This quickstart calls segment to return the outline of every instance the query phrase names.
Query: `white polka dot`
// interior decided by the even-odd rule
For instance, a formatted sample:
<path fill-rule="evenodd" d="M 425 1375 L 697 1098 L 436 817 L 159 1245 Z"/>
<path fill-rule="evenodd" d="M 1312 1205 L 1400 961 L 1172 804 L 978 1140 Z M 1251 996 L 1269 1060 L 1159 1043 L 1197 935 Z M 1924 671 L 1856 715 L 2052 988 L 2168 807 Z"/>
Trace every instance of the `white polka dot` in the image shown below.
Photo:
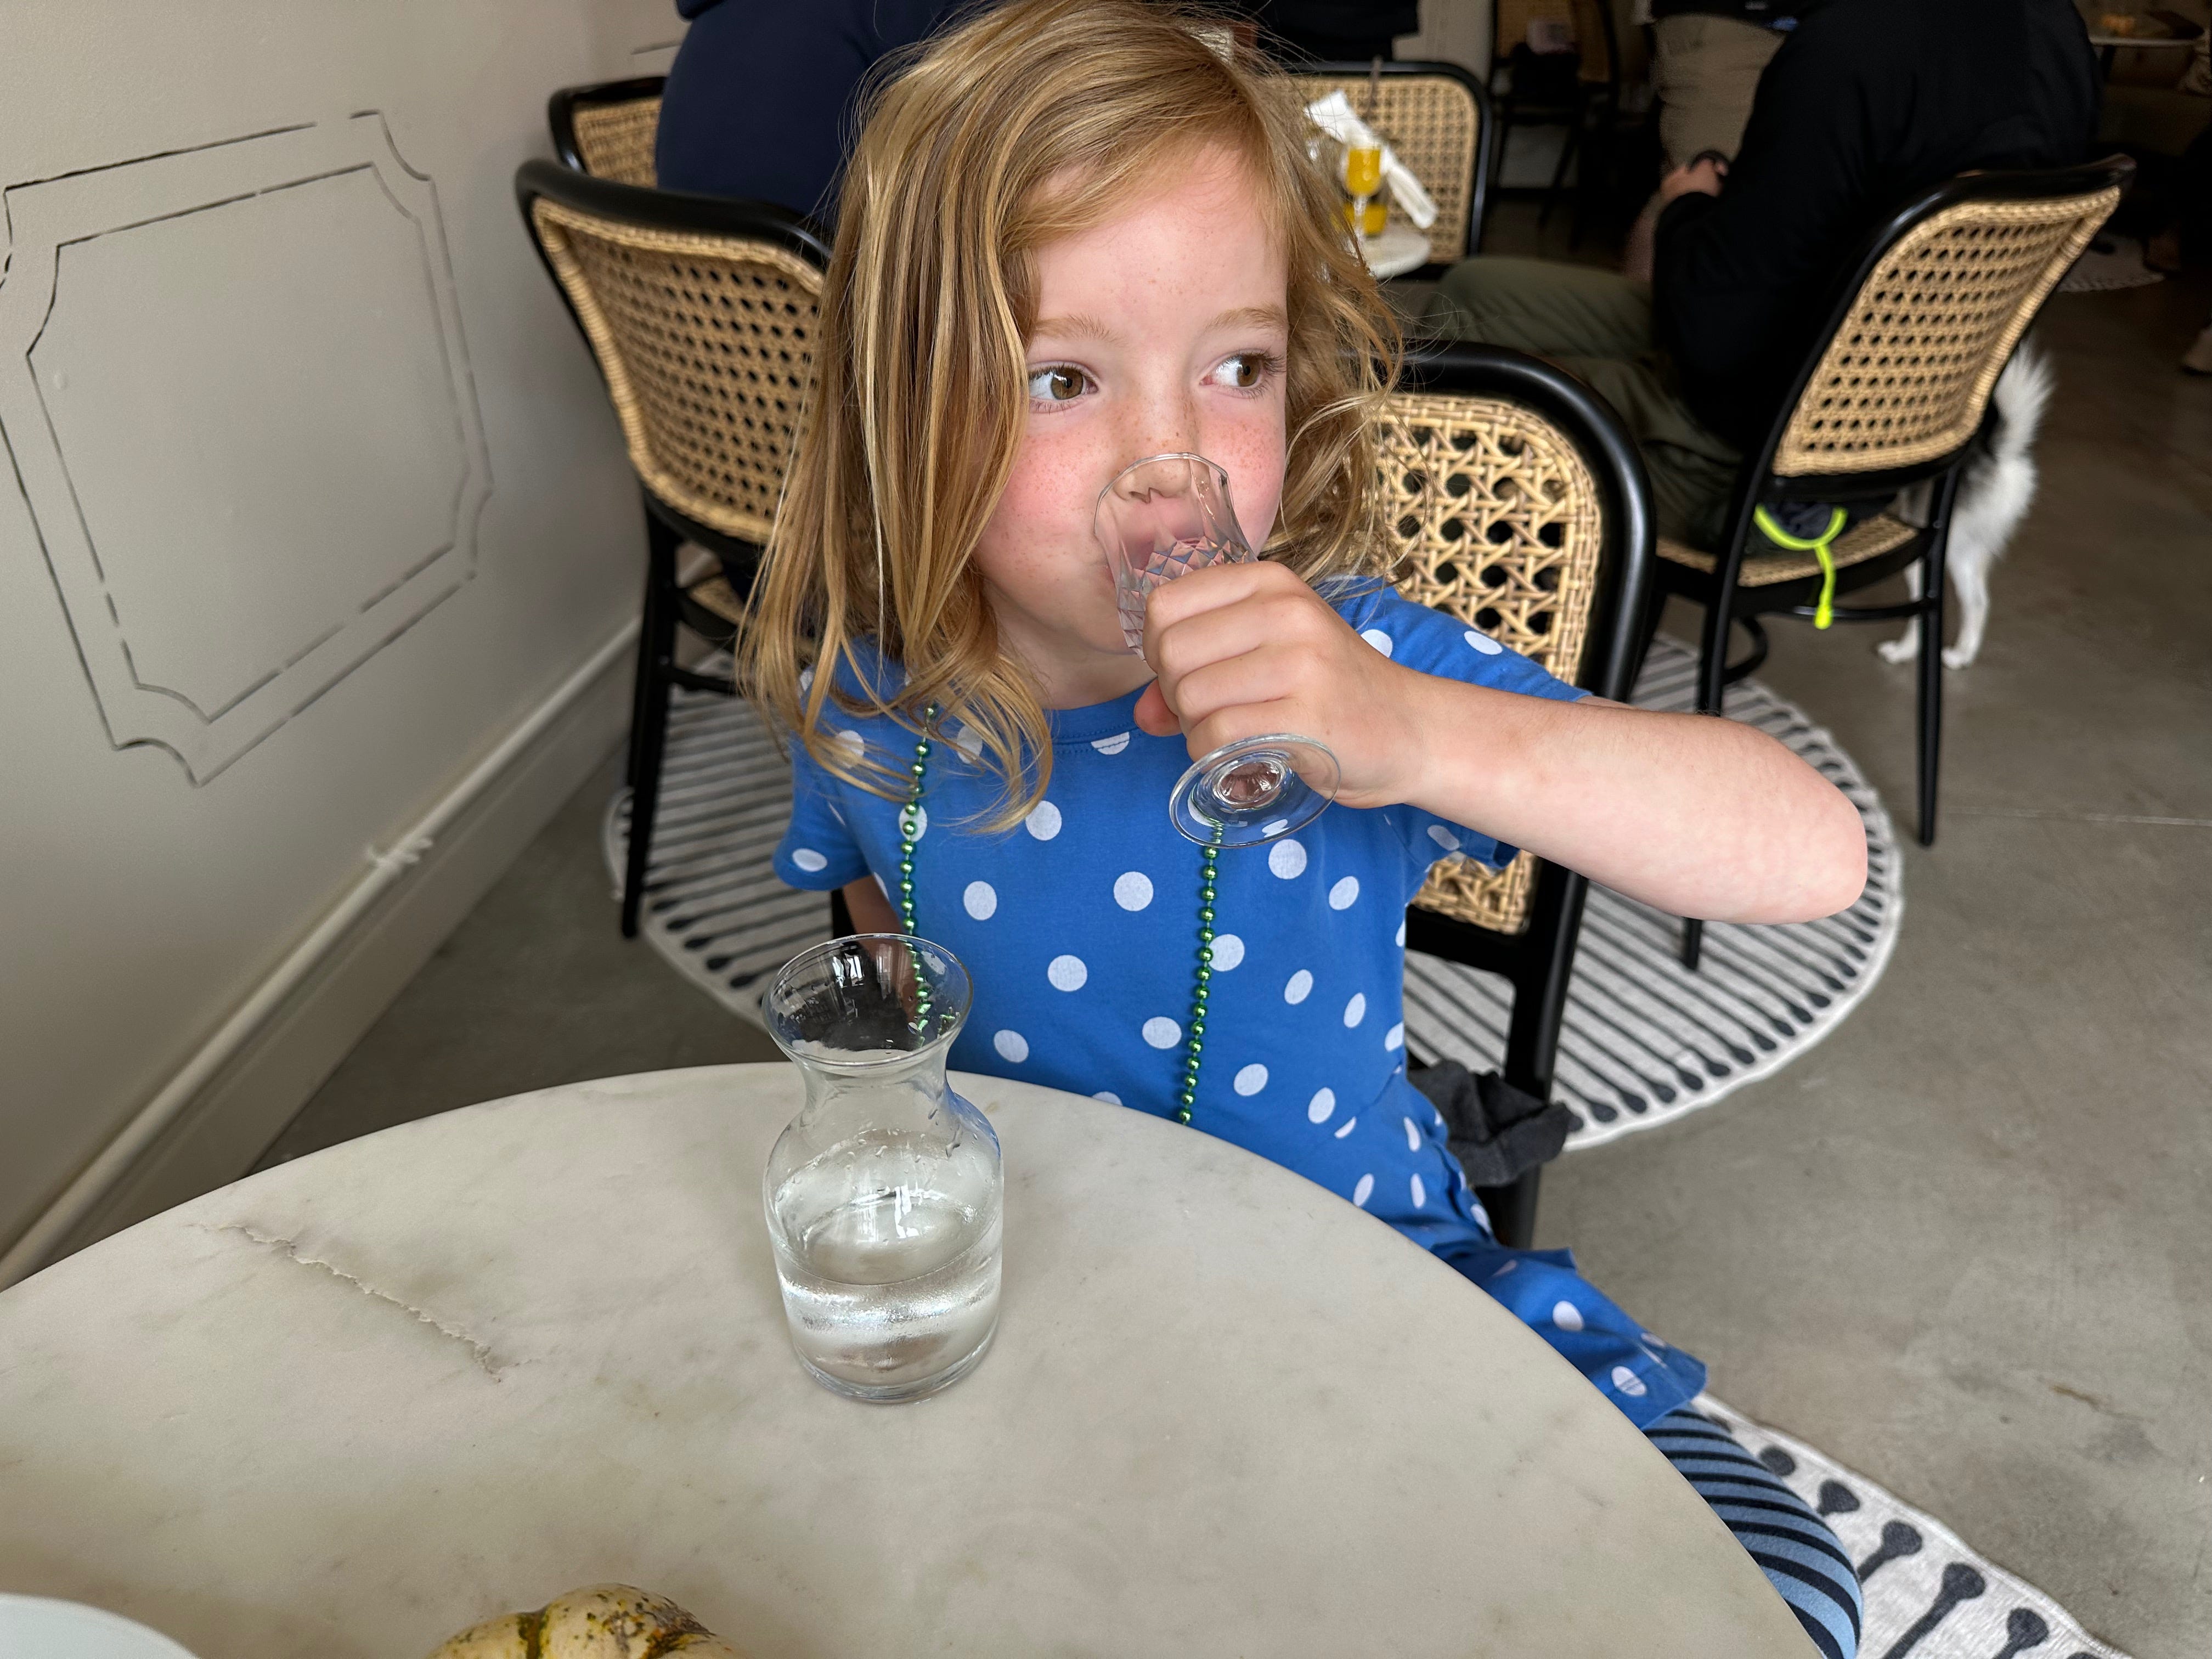
<path fill-rule="evenodd" d="M 1334 1133 L 1334 1138 L 1340 1139 L 1349 1135 L 1356 1127 L 1358 1120 L 1356 1116 L 1349 1120 Z"/>
<path fill-rule="evenodd" d="M 1474 630 L 1468 630 L 1463 636 L 1467 644 L 1481 654 L 1491 655 L 1502 653 L 1504 648 L 1497 641 Z"/>
<path fill-rule="evenodd" d="M 926 807 L 917 805 L 913 808 L 914 830 L 912 837 L 918 842 L 926 835 L 928 825 L 928 816 Z M 901 813 L 902 819 L 905 814 Z"/>
<path fill-rule="evenodd" d="M 1558 1329 L 1571 1332 L 1578 1332 L 1584 1328 L 1584 1321 L 1580 1310 L 1571 1301 L 1563 1299 L 1555 1304 L 1552 1310 L 1552 1322 Z"/>
<path fill-rule="evenodd" d="M 1401 948 L 1405 947 L 1407 938 L 1407 926 L 1402 915 L 1395 936 L 1395 944 Z"/>
<path fill-rule="evenodd" d="M 1378 628 L 1362 630 L 1359 637 L 1387 659 L 1392 657 L 1394 650 L 1394 642 L 1391 635 Z"/>
<path fill-rule="evenodd" d="M 972 763 L 979 760 L 982 751 L 983 744 L 981 738 L 973 728 L 963 724 L 956 724 L 948 732 L 949 740 Z"/>
<path fill-rule="evenodd" d="M 1047 975 L 1049 982 L 1056 988 L 1064 992 L 1073 992 L 1081 988 L 1087 981 L 1087 966 L 1081 959 L 1073 955 L 1063 954 L 1054 958 L 1048 966 Z"/>
<path fill-rule="evenodd" d="M 1152 901 L 1154 891 L 1152 881 L 1140 872 L 1126 872 L 1115 879 L 1113 888 L 1113 895 L 1118 905 L 1127 911 L 1136 912 L 1145 909 Z"/>
<path fill-rule="evenodd" d="M 993 1039 L 994 1048 L 1001 1057 L 1011 1062 L 1019 1063 L 1028 1058 L 1030 1048 L 1026 1039 L 1019 1033 L 1011 1030 L 1001 1030 L 994 1033 Z"/>
<path fill-rule="evenodd" d="M 860 758 L 865 752 L 865 740 L 858 731 L 847 729 L 836 732 L 833 741 L 855 760 Z"/>
<path fill-rule="evenodd" d="M 1409 1116 L 1401 1119 L 1407 1139 L 1409 1151 L 1417 1152 L 1420 1150 L 1422 1143 L 1419 1128 Z"/>
<path fill-rule="evenodd" d="M 1385 1035 L 1383 1045 L 1387 1051 L 1395 1051 L 1402 1047 L 1404 1037 L 1404 1025 L 1401 1023 L 1392 1026 Z"/>
<path fill-rule="evenodd" d="M 1456 853 L 1461 850 L 1462 843 L 1457 836 L 1440 824 L 1431 824 L 1427 830 L 1427 835 L 1440 848 L 1448 853 Z"/>
<path fill-rule="evenodd" d="M 1294 973 L 1285 985 L 1284 994 L 1285 1001 L 1293 1006 L 1302 1003 L 1313 989 L 1314 979 L 1310 972 L 1303 969 Z"/>
<path fill-rule="evenodd" d="M 1647 1392 L 1646 1384 L 1626 1365 L 1615 1365 L 1610 1374 L 1610 1381 L 1618 1390 L 1632 1398 L 1640 1398 Z"/>
<path fill-rule="evenodd" d="M 1182 1029 L 1175 1020 L 1165 1017 L 1156 1016 L 1147 1020 L 1142 1027 L 1142 1036 L 1148 1045 L 1158 1049 L 1165 1049 L 1174 1047 L 1182 1038 Z"/>
<path fill-rule="evenodd" d="M 1374 1179 L 1372 1174 L 1364 1174 L 1356 1184 L 1352 1194 L 1352 1200 L 1356 1206 L 1364 1208 L 1373 1191 Z"/>
<path fill-rule="evenodd" d="M 1639 1331 L 1639 1338 L 1641 1341 L 1653 1347 L 1663 1349 L 1669 1346 L 1650 1331 Z"/>
<path fill-rule="evenodd" d="M 1242 1067 L 1235 1075 L 1232 1087 L 1240 1097 L 1249 1097 L 1257 1093 L 1265 1087 L 1268 1076 L 1267 1069 L 1263 1064 L 1253 1063 Z"/>
<path fill-rule="evenodd" d="M 1346 909 L 1356 902 L 1360 889 L 1357 877 L 1348 875 L 1342 878 L 1331 887 L 1328 901 L 1331 908 L 1338 910 Z"/>
<path fill-rule="evenodd" d="M 1509 1260 L 1490 1276 L 1493 1279 L 1504 1276 L 1515 1271 L 1519 1264 L 1517 1261 Z"/>
<path fill-rule="evenodd" d="M 1049 842 L 1059 834 L 1062 826 L 1062 816 L 1059 808 L 1048 799 L 1042 799 L 1024 818 L 1024 827 L 1031 836 L 1041 842 Z"/>
<path fill-rule="evenodd" d="M 1409 1187 L 1411 1200 L 1413 1206 L 1418 1209 L 1425 1206 L 1426 1193 L 1424 1182 L 1418 1173 L 1410 1177 Z"/>
<path fill-rule="evenodd" d="M 889 896 L 887 885 L 881 875 L 873 875 L 873 878 L 880 891 L 887 901 Z"/>
<path fill-rule="evenodd" d="M 998 899 L 995 890 L 988 882 L 978 880 L 967 884 L 963 895 L 963 908 L 971 917 L 977 920 L 988 920 L 995 913 Z"/>
<path fill-rule="evenodd" d="M 1301 874 L 1306 867 L 1307 855 L 1304 848 L 1295 839 L 1285 838 L 1276 842 L 1271 846 L 1268 855 L 1268 866 L 1272 873 L 1280 878 L 1291 879 Z"/>
<path fill-rule="evenodd" d="M 1347 1029 L 1355 1028 L 1363 1021 L 1366 1007 L 1366 1002 L 1364 994 L 1355 993 L 1346 1006 L 1343 1016 L 1343 1024 Z"/>
<path fill-rule="evenodd" d="M 1335 1104 L 1335 1098 L 1333 1090 L 1324 1087 L 1314 1095 L 1307 1109 L 1310 1121 L 1316 1124 L 1323 1123 L 1333 1115 Z"/>
<path fill-rule="evenodd" d="M 826 868 L 828 860 L 824 855 L 813 848 L 799 848 L 794 849 L 791 854 L 791 862 L 799 870 L 810 872 L 817 872 Z"/>
<path fill-rule="evenodd" d="M 1241 937 L 1230 933 L 1217 934 L 1212 946 L 1211 967 L 1216 971 L 1224 972 L 1234 969 L 1244 959 L 1245 947 Z"/>
<path fill-rule="evenodd" d="M 1263 840 L 1270 840 L 1280 835 L 1290 828 L 1289 819 L 1274 820 L 1263 826 L 1261 836 Z"/>
<path fill-rule="evenodd" d="M 1103 755 L 1109 756 L 1120 754 L 1127 747 L 1131 734 L 1127 731 L 1095 740 L 1091 744 L 1095 750 Z"/>
<path fill-rule="evenodd" d="M 847 824 L 847 820 L 841 808 L 834 803 L 829 803 L 830 811 L 841 826 Z"/>
<path fill-rule="evenodd" d="M 1124 1104 L 1121 1098 L 1111 1091 L 1102 1091 L 1094 1094 L 1093 1098 L 1111 1104 L 1118 1106 Z"/>
<path fill-rule="evenodd" d="M 808 668 L 802 671 L 799 678 L 799 687 L 803 694 L 810 690 L 815 677 L 813 669 Z"/>

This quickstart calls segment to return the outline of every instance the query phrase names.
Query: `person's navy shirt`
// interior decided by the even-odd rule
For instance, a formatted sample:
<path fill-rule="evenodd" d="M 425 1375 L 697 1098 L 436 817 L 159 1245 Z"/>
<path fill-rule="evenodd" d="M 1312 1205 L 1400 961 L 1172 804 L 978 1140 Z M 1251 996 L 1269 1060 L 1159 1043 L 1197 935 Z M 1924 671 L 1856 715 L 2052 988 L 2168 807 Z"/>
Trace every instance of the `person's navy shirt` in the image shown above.
<path fill-rule="evenodd" d="M 662 189 L 768 201 L 833 222 L 836 185 L 857 123 L 857 97 L 869 71 L 888 54 L 926 39 L 959 7 L 959 0 L 678 0 L 678 10 L 691 22 L 663 90 L 657 141 L 657 180 Z"/>

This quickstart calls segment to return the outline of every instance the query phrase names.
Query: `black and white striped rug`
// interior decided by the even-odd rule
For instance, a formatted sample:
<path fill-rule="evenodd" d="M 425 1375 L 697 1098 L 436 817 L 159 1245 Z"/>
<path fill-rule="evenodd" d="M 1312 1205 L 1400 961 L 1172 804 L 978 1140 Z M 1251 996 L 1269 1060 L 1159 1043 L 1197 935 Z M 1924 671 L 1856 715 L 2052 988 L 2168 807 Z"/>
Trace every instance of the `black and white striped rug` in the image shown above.
<path fill-rule="evenodd" d="M 1730 689 L 1729 713 L 1768 731 L 1831 776 L 1858 805 L 1868 823 L 1871 874 L 1867 896 L 1843 918 L 1802 927 L 1709 927 L 1701 971 L 1686 975 L 1675 957 L 1679 923 L 1601 890 L 1592 892 L 1570 994 L 1556 1091 L 1580 1120 L 1569 1149 L 1668 1121 L 1777 1069 L 1824 1037 L 1869 988 L 1887 962 L 1901 914 L 1896 848 L 1881 802 L 1826 732 L 1754 681 Z M 643 919 L 643 933 L 662 957 L 736 1013 L 758 1023 L 757 998 L 775 969 L 829 932 L 824 897 L 785 888 L 769 864 L 789 812 L 788 770 L 746 705 L 679 690 L 673 712 Z M 1861 1654 L 1875 1659 L 2126 1659 L 2089 1637 L 2056 1602 L 1970 1550 L 1947 1528 L 1811 1449 L 1755 1424 L 1708 1396 L 1698 1403 L 1830 1520 L 1859 1568 L 1869 1604 Z M 1480 1071 L 1498 1064 L 1510 1001 L 1503 981 L 1430 958 L 1411 956 L 1407 982 L 1408 1046 L 1421 1058 L 1457 1057 Z M 1692 653 L 1662 636 L 1635 695 L 1643 707 L 1686 708 L 1692 699 Z M 602 845 L 617 883 L 621 879 L 629 805 L 626 790 L 608 804 Z"/>

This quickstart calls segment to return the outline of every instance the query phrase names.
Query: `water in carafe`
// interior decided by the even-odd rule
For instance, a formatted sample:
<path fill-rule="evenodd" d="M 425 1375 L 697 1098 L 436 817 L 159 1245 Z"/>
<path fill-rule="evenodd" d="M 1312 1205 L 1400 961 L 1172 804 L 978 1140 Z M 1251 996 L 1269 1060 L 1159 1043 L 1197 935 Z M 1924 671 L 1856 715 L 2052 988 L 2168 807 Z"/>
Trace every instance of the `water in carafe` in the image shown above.
<path fill-rule="evenodd" d="M 998 1142 L 988 1118 L 945 1085 L 945 1054 L 966 1013 L 966 974 L 951 953 L 922 941 L 883 935 L 830 941 L 787 965 L 765 1001 L 772 1032 L 805 1077 L 808 1103 L 779 1141 L 764 1176 L 765 1206 L 793 1346 L 803 1364 L 825 1387 L 858 1398 L 884 1402 L 917 1398 L 954 1382 L 980 1361 L 995 1331 L 1000 1287 L 1003 1179 Z"/>

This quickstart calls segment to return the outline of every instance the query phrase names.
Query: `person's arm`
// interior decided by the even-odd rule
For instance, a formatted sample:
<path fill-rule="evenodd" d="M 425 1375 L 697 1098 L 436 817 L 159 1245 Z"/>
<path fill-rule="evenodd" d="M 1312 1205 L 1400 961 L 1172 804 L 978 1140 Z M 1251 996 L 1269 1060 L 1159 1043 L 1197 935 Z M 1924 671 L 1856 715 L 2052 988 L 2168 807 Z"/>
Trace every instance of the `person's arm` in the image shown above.
<path fill-rule="evenodd" d="M 1787 336 L 1813 295 L 1835 276 L 1832 264 L 1874 204 L 1875 173 L 1894 94 L 1870 86 L 1854 21 L 1837 8 L 1807 18 L 1771 60 L 1761 78 L 1741 145 L 1717 195 L 1691 189 L 1676 195 L 1662 210 L 1656 228 L 1652 280 L 1655 333 L 1685 373 L 1696 406 L 1699 391 L 1748 382 L 1741 412 L 1753 426 L 1772 413 L 1749 407 L 1779 394 L 1777 352 L 1796 351 L 1804 342 Z M 1905 72 L 1890 63 L 1880 72 L 1892 82 Z M 1725 434 L 1744 441 L 1747 431 Z"/>
<path fill-rule="evenodd" d="M 1138 704 L 1137 723 L 1156 735 L 1182 730 L 1194 757 L 1241 737 L 1293 731 L 1326 743 L 1341 765 L 1340 804 L 1372 808 L 1406 803 L 1573 868 L 1615 890 L 1674 913 L 1712 921 L 1784 922 L 1829 915 L 1855 902 L 1865 882 L 1865 836 L 1856 807 L 1814 770 L 1763 732 L 1720 718 L 1638 710 L 1595 699 L 1558 702 L 1414 672 L 1382 656 L 1287 568 L 1266 562 L 1198 573 L 1157 591 L 1149 600 L 1147 655 L 1161 676 Z"/>
<path fill-rule="evenodd" d="M 900 933 L 905 931 L 893 906 L 872 875 L 846 884 L 842 890 L 855 932 L 862 933 Z"/>

